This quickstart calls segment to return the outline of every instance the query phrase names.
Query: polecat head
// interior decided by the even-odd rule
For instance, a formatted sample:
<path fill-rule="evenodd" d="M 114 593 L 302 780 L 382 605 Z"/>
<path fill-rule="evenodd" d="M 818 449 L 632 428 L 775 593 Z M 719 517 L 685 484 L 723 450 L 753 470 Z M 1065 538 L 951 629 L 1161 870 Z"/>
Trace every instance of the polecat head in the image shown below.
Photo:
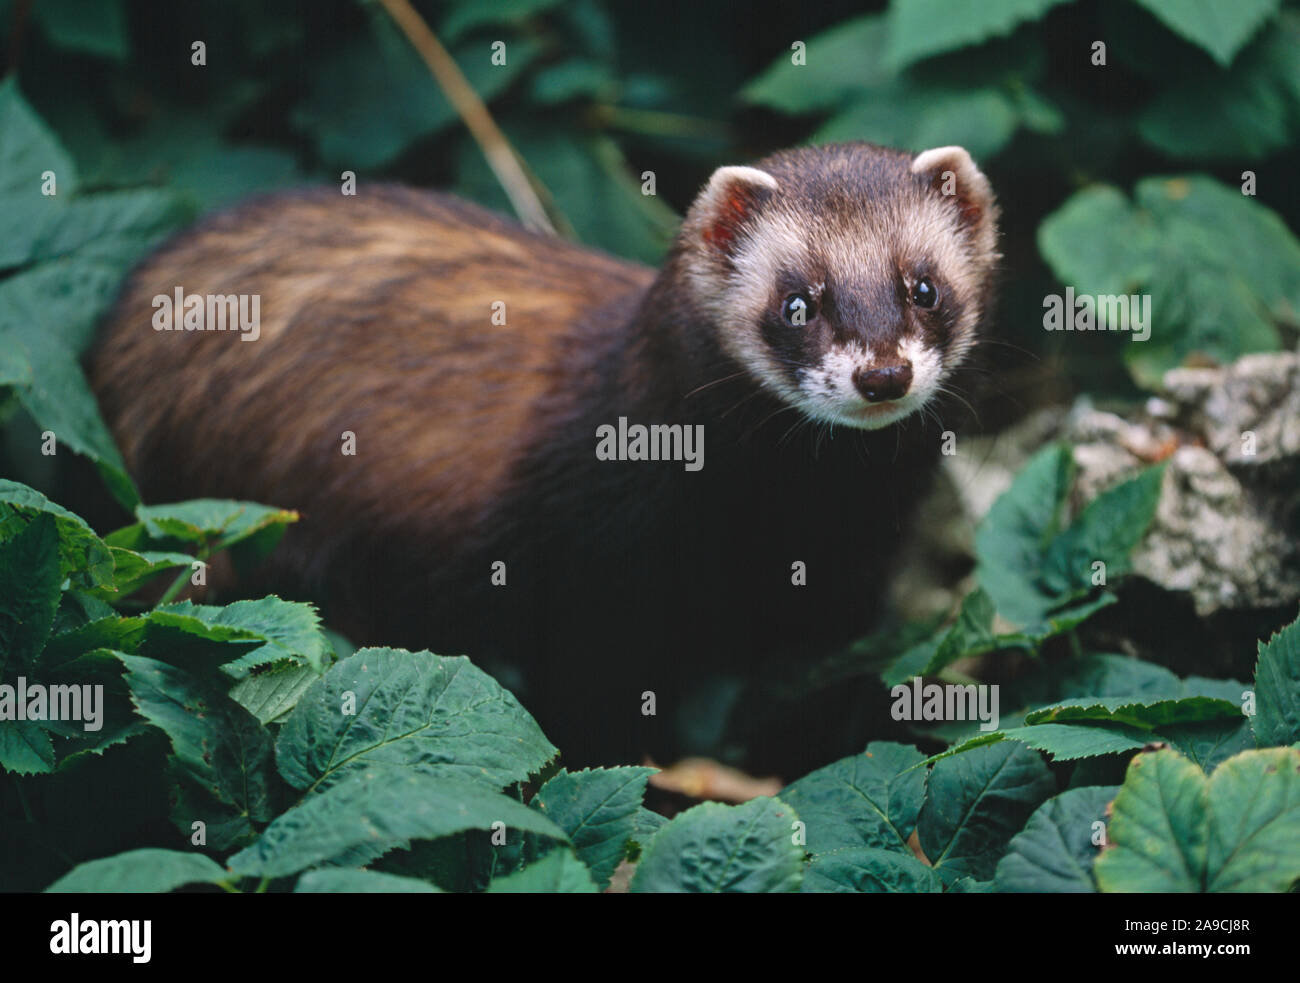
<path fill-rule="evenodd" d="M 934 148 L 916 156 L 863 143 L 797 149 L 776 154 L 751 167 L 718 168 L 688 213 L 679 241 L 688 292 L 719 329 L 721 346 L 769 390 L 814 419 L 868 429 L 887 426 L 921 407 L 939 391 L 975 341 L 975 331 L 988 301 L 996 254 L 997 209 L 989 182 L 961 147 Z"/>

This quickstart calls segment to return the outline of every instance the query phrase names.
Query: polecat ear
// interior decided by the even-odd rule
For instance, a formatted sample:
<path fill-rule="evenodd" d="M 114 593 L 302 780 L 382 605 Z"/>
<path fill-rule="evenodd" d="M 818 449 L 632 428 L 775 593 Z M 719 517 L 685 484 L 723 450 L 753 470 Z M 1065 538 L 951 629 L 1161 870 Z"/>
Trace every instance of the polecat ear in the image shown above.
<path fill-rule="evenodd" d="M 706 244 L 725 254 L 732 254 L 739 229 L 778 188 L 778 181 L 766 172 L 749 166 L 723 166 L 714 171 L 707 185 L 697 198 L 692 210 L 694 219 Z"/>
<path fill-rule="evenodd" d="M 992 189 L 988 180 L 975 164 L 967 151 L 959 146 L 945 146 L 924 151 L 914 158 L 911 168 L 913 173 L 925 177 L 930 185 L 937 193 L 953 199 L 959 210 L 963 224 L 969 226 L 979 242 L 988 237 L 987 248 L 992 248 L 996 211 Z"/>

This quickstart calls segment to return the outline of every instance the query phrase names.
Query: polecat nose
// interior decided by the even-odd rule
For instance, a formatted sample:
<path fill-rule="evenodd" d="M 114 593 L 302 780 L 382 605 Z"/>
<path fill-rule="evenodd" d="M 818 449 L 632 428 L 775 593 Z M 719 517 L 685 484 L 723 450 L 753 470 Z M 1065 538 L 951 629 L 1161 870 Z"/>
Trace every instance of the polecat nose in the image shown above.
<path fill-rule="evenodd" d="M 901 398 L 908 392 L 912 379 L 912 368 L 909 362 L 902 364 L 870 369 L 857 369 L 853 375 L 853 383 L 864 398 L 871 402 L 879 402 Z"/>

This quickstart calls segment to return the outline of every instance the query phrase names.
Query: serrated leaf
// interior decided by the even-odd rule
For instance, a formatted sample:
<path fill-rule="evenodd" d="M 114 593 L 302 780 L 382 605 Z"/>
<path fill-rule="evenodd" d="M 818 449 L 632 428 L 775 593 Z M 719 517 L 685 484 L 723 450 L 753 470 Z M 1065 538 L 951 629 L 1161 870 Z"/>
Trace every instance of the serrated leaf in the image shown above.
<path fill-rule="evenodd" d="M 812 772 L 779 792 L 780 799 L 794 809 L 805 826 L 807 850 L 814 854 L 857 847 L 877 848 L 910 853 L 907 842 L 914 829 L 924 797 L 927 772 L 922 765 L 926 757 L 914 747 L 890 742 L 872 742 L 862 754 L 852 756 Z"/>
<path fill-rule="evenodd" d="M 412 840 L 437 838 L 470 829 L 491 829 L 493 823 L 502 822 L 512 834 L 531 832 L 564 841 L 566 834 L 548 819 L 514 799 L 479 784 L 452 777 L 430 775 L 399 767 L 381 765 L 351 772 L 325 791 L 312 795 L 273 821 L 256 842 L 228 860 L 233 871 L 252 876 L 281 877 L 330 862 L 365 862 Z"/>
<path fill-rule="evenodd" d="M 803 893 L 940 893 L 943 889 L 942 880 L 933 869 L 923 864 L 910 853 L 901 853 L 895 850 L 864 847 L 846 847 L 815 855 L 806 868 L 802 888 Z"/>
<path fill-rule="evenodd" d="M 441 889 L 426 880 L 369 870 L 337 868 L 308 871 L 298 879 L 294 893 L 346 893 L 350 894 L 367 893 L 391 894 L 412 893 L 443 893 Z"/>
<path fill-rule="evenodd" d="M 1255 673 L 1256 712 L 1250 723 L 1260 746 L 1292 744 L 1300 740 L 1300 618 L 1269 638 L 1268 643 L 1258 643 L 1258 658 Z"/>
<path fill-rule="evenodd" d="M 138 849 L 81 864 L 46 889 L 46 893 L 165 893 L 190 884 L 224 884 L 233 881 L 232 875 L 204 854 L 162 849 Z"/>
<path fill-rule="evenodd" d="M 1114 801 L 1108 836 L 1110 845 L 1095 862 L 1096 881 L 1103 891 L 1198 892 L 1203 889 L 1206 855 L 1206 829 L 1207 781 L 1203 772 L 1193 762 L 1168 749 L 1136 756 L 1130 761 L 1124 783 Z"/>
<path fill-rule="evenodd" d="M 1212 892 L 1286 892 L 1300 879 L 1300 751 L 1295 748 L 1271 748 L 1243 752 L 1224 762 L 1210 778 L 1206 890 Z"/>
<path fill-rule="evenodd" d="M 654 769 L 641 766 L 585 770 L 574 773 L 562 770 L 543 785 L 531 804 L 565 830 L 574 846 L 578 857 L 587 867 L 598 888 L 606 888 L 615 869 L 625 856 L 627 843 L 635 834 L 647 782 Z"/>
<path fill-rule="evenodd" d="M 1023 22 L 1040 20 L 1048 11 L 1067 0 L 985 0 L 981 3 L 953 5 L 942 0 L 892 0 L 888 14 L 889 42 L 886 54 L 890 64 L 901 68 L 921 59 L 982 42 L 991 38 L 1008 34 Z"/>
<path fill-rule="evenodd" d="M 1142 110 L 1137 119 L 1137 130 L 1144 140 L 1169 156 L 1196 159 L 1257 159 L 1289 146 L 1294 138 L 1291 120 L 1300 101 L 1300 69 L 1294 54 L 1300 42 L 1300 18 L 1285 12 L 1226 71 L 1204 72 L 1181 83 L 1163 88 Z M 1206 117 L 1219 124 L 1210 128 L 1201 124 Z"/>
<path fill-rule="evenodd" d="M 188 542 L 226 548 L 242 541 L 271 526 L 285 525 L 299 520 L 296 512 L 250 502 L 224 499 L 195 499 L 178 503 L 137 507 L 136 514 L 148 535 L 160 539 L 173 538 Z M 112 536 L 108 539 L 116 545 L 131 546 L 130 542 Z M 118 537 L 129 535 L 131 526 L 118 532 Z"/>
<path fill-rule="evenodd" d="M 338 780 L 346 772 L 378 763 L 418 768 L 499 787 L 527 779 L 553 757 L 556 752 L 536 723 L 512 695 L 465 658 L 374 648 L 361 650 L 338 663 L 308 689 L 285 724 L 277 744 L 278 766 L 289 784 L 301 789 L 318 789 Z M 345 694 L 353 694 L 354 714 L 345 715 Z"/>
<path fill-rule="evenodd" d="M 1109 847 L 1097 861 L 1095 871 L 1099 885 L 1106 891 L 1180 892 L 1287 891 L 1300 877 L 1300 751 L 1292 747 L 1244 751 L 1222 763 L 1209 778 L 1193 763 L 1170 749 L 1134 757 L 1113 807 Z"/>
<path fill-rule="evenodd" d="M 598 893 L 600 889 L 593 879 L 593 874 L 570 849 L 556 849 L 521 870 L 500 878 L 493 878 L 487 893 Z"/>
<path fill-rule="evenodd" d="M 1035 726 L 1015 727 L 976 736 L 932 759 L 936 760 L 1002 740 L 1014 741 L 1046 753 L 1054 760 L 1075 760 L 1107 754 L 1136 750 L 1159 738 L 1149 732 L 1125 726 L 1093 726 L 1044 723 Z"/>
<path fill-rule="evenodd" d="M 416 141 L 456 122 L 458 117 L 414 49 L 384 14 L 376 12 L 369 20 L 369 27 L 335 54 L 329 55 L 314 76 L 310 91 L 293 113 L 294 125 L 307 132 L 323 160 L 358 170 L 375 168 L 394 159 Z M 523 36 L 508 42 L 505 65 L 494 64 L 490 40 L 477 40 L 453 47 L 451 54 L 478 95 L 486 102 L 505 89 L 541 51 L 539 43 Z"/>
<path fill-rule="evenodd" d="M 207 683 L 177 668 L 148 658 L 116 653 L 127 669 L 125 681 L 138 712 L 167 735 L 182 771 L 212 803 L 206 803 L 190 795 L 185 802 L 199 814 L 173 811 L 173 817 L 181 831 L 188 831 L 195 820 L 224 825 L 223 837 L 210 839 L 215 849 L 227 849 L 252 835 L 277 813 L 286 795 L 274 768 L 274 749 L 270 734 L 243 708 Z"/>
<path fill-rule="evenodd" d="M 1256 745 L 1249 718 L 1244 717 L 1240 720 L 1220 720 L 1188 724 L 1166 725 L 1161 728 L 1160 737 L 1167 741 L 1173 749 L 1186 756 L 1208 774 L 1213 772 L 1218 765 L 1243 751 L 1253 749 Z"/>
<path fill-rule="evenodd" d="M 763 893 L 799 891 L 803 874 L 803 851 L 792 838 L 797 817 L 791 808 L 776 798 L 760 797 L 735 807 L 705 802 L 678 815 L 662 828 L 647 847 L 629 888 L 633 893 Z"/>
<path fill-rule="evenodd" d="M 303 663 L 319 672 L 329 651 L 317 611 L 312 605 L 301 602 L 289 602 L 273 595 L 255 600 L 238 601 L 224 606 L 198 605 L 185 601 L 156 608 L 151 616 L 155 621 L 159 615 L 173 615 L 194 619 L 214 628 L 226 628 L 243 632 L 266 640 L 264 644 L 243 654 L 237 659 L 223 666 L 228 675 L 239 679 L 246 678 L 253 667 L 285 660 Z"/>
<path fill-rule="evenodd" d="M 289 713 L 320 674 L 309 666 L 282 664 L 261 673 L 248 676 L 231 688 L 229 695 L 264 724 L 275 721 Z"/>
<path fill-rule="evenodd" d="M 165 551 L 149 551 L 137 552 L 117 546 L 108 546 L 114 564 L 112 586 L 96 588 L 94 596 L 108 600 L 120 600 L 126 598 L 157 576 L 168 571 L 191 566 L 195 559 L 188 554 Z"/>
<path fill-rule="evenodd" d="M 112 584 L 113 560 L 109 547 L 99 538 L 82 518 L 51 501 L 35 490 L 16 482 L 0 479 L 0 541 L 8 540 L 24 528 L 32 517 L 44 513 L 53 517 L 58 531 L 59 568 L 62 576 L 72 579 L 74 586 L 95 587 Z"/>
<path fill-rule="evenodd" d="M 1160 497 L 1164 466 L 1158 466 L 1145 470 L 1133 478 L 1103 492 L 1087 505 L 1073 523 L 1053 540 L 1043 557 L 1042 583 L 1055 597 L 1073 597 L 1092 590 L 1093 563 L 1104 563 L 1107 581 L 1129 572 L 1129 555 L 1141 540 L 1154 516 Z"/>
<path fill-rule="evenodd" d="M 788 51 L 778 56 L 766 71 L 746 85 L 740 94 L 744 100 L 792 114 L 800 114 L 837 107 L 860 91 L 878 86 L 888 81 L 893 74 L 882 63 L 888 33 L 884 16 L 870 15 L 847 20 L 809 39 L 806 43 L 804 65 L 794 64 Z"/>
<path fill-rule="evenodd" d="M 1063 444 L 1052 444 L 1036 453 L 1016 476 L 1010 488 L 994 502 L 976 534 L 977 578 L 981 586 L 992 598 L 998 611 L 1013 622 L 1024 624 L 1039 621 L 1051 607 L 1053 599 L 1044 593 L 1036 578 L 1049 545 L 1060 529 L 1063 504 L 1073 481 L 1074 465 L 1070 449 Z"/>
<path fill-rule="evenodd" d="M 18 534 L 0 543 L 0 672 L 11 662 L 20 667 L 32 665 L 49 636 L 60 601 L 62 577 L 59 560 L 59 536 L 54 518 L 49 513 L 38 513 Z"/>
<path fill-rule="evenodd" d="M 1082 697 L 1035 709 L 1026 715 L 1026 724 L 1063 723 L 1083 721 L 1106 721 L 1148 730 L 1171 724 L 1183 724 L 1214 720 L 1238 720 L 1241 715 L 1241 706 L 1217 698 L 1194 696 L 1175 699 L 1160 699 L 1149 701 L 1127 697 Z"/>
<path fill-rule="evenodd" d="M 1228 5 L 1212 0 L 1135 0 L 1178 35 L 1205 50 L 1221 65 L 1229 65 L 1238 51 L 1279 8 L 1280 0 L 1242 0 Z"/>
<path fill-rule="evenodd" d="M 997 891 L 1040 893 L 1091 893 L 1098 890 L 1091 869 L 1100 848 L 1095 823 L 1105 823 L 1107 808 L 1118 792 L 1118 786 L 1074 788 L 1050 799 L 1034 812 L 1023 830 L 1012 839 L 1006 854 L 996 868 L 995 883 Z"/>
<path fill-rule="evenodd" d="M 39 722 L 23 720 L 0 719 L 0 770 L 17 775 L 47 774 L 53 771 L 55 766 L 55 752 L 49 734 Z"/>
<path fill-rule="evenodd" d="M 1145 341 L 1123 341 L 1124 358 L 1139 382 L 1157 387 L 1162 373 L 1196 352 L 1227 363 L 1247 352 L 1276 349 L 1280 343 L 1274 321 L 1293 318 L 1300 307 L 1300 245 L 1279 216 L 1235 187 L 1225 186 L 1203 175 L 1146 178 L 1137 184 L 1131 205 L 1115 188 L 1097 187 L 1082 190 L 1040 224 L 1038 247 L 1058 278 L 1081 295 L 1150 295 L 1150 337 Z"/>
<path fill-rule="evenodd" d="M 925 800 L 917 819 L 917 832 L 922 851 L 947 883 L 966 874 L 982 880 L 992 878 L 997 863 L 1014 834 L 1020 830 L 1034 809 L 1052 793 L 1055 783 L 1038 753 L 1018 744 L 1005 742 L 981 747 L 936 762 L 929 776 Z"/>

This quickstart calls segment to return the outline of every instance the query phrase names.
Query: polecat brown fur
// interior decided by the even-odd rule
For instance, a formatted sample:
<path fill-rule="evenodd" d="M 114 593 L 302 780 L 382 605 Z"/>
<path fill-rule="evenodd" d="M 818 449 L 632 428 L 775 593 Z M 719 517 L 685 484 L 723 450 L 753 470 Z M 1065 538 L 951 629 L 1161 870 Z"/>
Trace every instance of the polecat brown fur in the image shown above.
<path fill-rule="evenodd" d="M 359 643 L 398 644 L 526 665 L 530 678 L 521 696 L 568 758 L 625 758 L 659 741 L 674 713 L 681 672 L 843 643 L 869 627 L 907 521 L 939 453 L 941 428 L 930 409 L 976 339 L 996 263 L 996 207 L 988 181 L 961 147 L 910 154 L 860 143 L 787 150 L 747 167 L 720 167 L 694 202 L 660 272 L 540 235 L 443 194 L 364 184 L 354 198 L 329 189 L 270 195 L 208 218 L 161 247 L 131 275 L 92 355 L 91 377 L 107 419 L 148 502 L 227 496 L 296 508 L 302 513 L 255 586 L 321 601 L 327 620 Z M 159 295 L 260 297 L 260 337 L 245 344 L 239 334 L 160 324 Z M 632 460 L 624 435 L 637 425 L 703 426 L 703 461 Z M 658 431 L 665 452 L 687 453 L 691 431 Z M 656 693 L 655 716 L 642 714 L 647 691 Z M 344 432 L 355 434 L 355 455 L 345 454 Z"/>

